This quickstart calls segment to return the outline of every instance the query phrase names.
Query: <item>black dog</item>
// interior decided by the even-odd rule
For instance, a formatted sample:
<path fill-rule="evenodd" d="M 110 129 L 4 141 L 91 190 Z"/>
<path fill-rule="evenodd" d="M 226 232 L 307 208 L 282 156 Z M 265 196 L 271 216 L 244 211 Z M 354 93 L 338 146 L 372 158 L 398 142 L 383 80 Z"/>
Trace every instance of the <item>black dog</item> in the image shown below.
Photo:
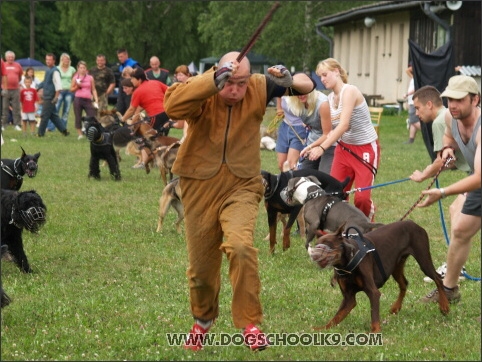
<path fill-rule="evenodd" d="M 326 173 L 312 169 L 302 169 L 300 170 L 288 171 L 275 175 L 263 170 L 261 172 L 265 189 L 265 205 L 267 212 L 268 218 L 270 246 L 270 253 L 274 252 L 276 241 L 276 229 L 277 213 L 285 214 L 289 214 L 289 219 L 286 225 L 283 229 L 283 250 L 290 248 L 290 230 L 300 211 L 303 205 L 298 205 L 290 206 L 281 198 L 281 191 L 287 187 L 289 179 L 294 177 L 315 176 L 319 181 L 321 186 L 327 193 L 338 194 L 342 198 L 346 197 L 343 190 L 349 181 L 349 178 L 341 182 Z"/>
<path fill-rule="evenodd" d="M 101 116 L 99 121 L 106 132 L 110 133 L 112 136 L 112 143 L 117 156 L 119 163 L 121 160 L 120 149 L 125 148 L 130 141 L 136 140 L 136 137 L 130 127 L 122 122 L 120 112 L 119 114 L 114 108 L 113 110 L 100 112 L 100 116 Z"/>
<path fill-rule="evenodd" d="M 34 190 L 22 192 L 2 189 L 1 192 L 1 245 L 8 245 L 8 251 L 12 256 L 16 264 L 23 272 L 28 273 L 32 272 L 23 248 L 23 244 L 22 233 L 24 228 L 33 233 L 37 233 L 46 221 L 46 213 L 47 209 L 42 199 Z"/>
<path fill-rule="evenodd" d="M 9 305 L 11 301 L 10 297 L 7 295 L 3 289 L 1 281 L 1 275 L 0 278 L 0 306 L 1 308 L 5 307 Z M 7 252 L 8 248 L 8 246 L 6 245 L 1 245 L 0 248 L 1 253 L 0 254 L 0 259 L 3 258 L 4 254 Z"/>
<path fill-rule="evenodd" d="M 112 138 L 112 134 L 105 131 L 105 130 L 95 117 L 84 117 L 84 124 L 86 135 L 90 142 L 90 150 L 91 154 L 89 166 L 89 171 L 88 178 L 92 177 L 95 179 L 100 180 L 100 170 L 99 163 L 101 159 L 106 161 L 108 164 L 111 176 L 117 181 L 121 180 L 121 176 L 117 156 L 113 146 Z"/>
<path fill-rule="evenodd" d="M 1 189 L 19 190 L 23 183 L 23 177 L 26 173 L 29 178 L 35 177 L 38 169 L 38 160 L 40 156 L 40 152 L 33 155 L 28 155 L 21 146 L 22 152 L 21 157 L 14 160 L 12 159 L 1 159 Z"/>

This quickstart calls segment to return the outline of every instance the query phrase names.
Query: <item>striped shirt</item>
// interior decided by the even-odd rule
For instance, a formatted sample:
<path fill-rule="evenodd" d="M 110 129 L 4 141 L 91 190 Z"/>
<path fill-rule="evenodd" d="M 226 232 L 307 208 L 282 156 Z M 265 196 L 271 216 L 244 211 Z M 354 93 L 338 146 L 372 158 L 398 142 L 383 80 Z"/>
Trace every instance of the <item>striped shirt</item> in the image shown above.
<path fill-rule="evenodd" d="M 341 141 L 348 144 L 357 145 L 362 145 L 369 144 L 377 140 L 377 135 L 372 123 L 368 106 L 365 100 L 353 109 L 349 124 L 349 128 L 341 137 Z M 345 89 L 346 84 L 344 84 L 340 92 L 340 101 L 337 108 L 335 108 L 333 100 L 334 96 L 334 92 L 329 94 L 330 110 L 333 128 L 337 127 L 340 122 L 340 117 L 342 110 L 342 100 L 343 92 Z"/>

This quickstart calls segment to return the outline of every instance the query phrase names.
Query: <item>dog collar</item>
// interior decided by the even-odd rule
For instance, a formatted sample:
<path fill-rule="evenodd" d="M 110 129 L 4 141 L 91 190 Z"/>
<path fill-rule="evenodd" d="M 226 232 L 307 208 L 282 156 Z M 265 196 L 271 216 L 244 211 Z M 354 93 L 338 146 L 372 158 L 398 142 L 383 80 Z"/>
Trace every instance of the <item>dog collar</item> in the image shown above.
<path fill-rule="evenodd" d="M 319 197 L 326 196 L 326 192 L 321 188 L 320 188 L 316 191 L 314 191 L 310 193 L 309 192 L 306 198 L 305 202 L 311 199 L 317 198 Z"/>
<path fill-rule="evenodd" d="M 1 163 L 1 166 L 2 170 L 12 177 L 13 177 L 19 180 L 23 179 L 23 176 L 19 174 L 19 173 L 17 170 L 17 166 L 20 161 L 21 163 L 21 161 L 18 157 L 14 162 L 14 170 L 13 170 L 9 167 L 8 166 L 3 164 L 3 160 Z"/>

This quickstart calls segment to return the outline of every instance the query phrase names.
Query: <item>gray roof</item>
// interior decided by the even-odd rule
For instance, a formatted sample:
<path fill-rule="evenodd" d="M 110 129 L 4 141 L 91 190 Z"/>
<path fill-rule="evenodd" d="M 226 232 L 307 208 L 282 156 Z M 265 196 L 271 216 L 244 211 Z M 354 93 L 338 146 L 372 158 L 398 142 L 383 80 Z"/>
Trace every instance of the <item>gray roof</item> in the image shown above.
<path fill-rule="evenodd" d="M 361 6 L 348 10 L 327 16 L 319 19 L 315 27 L 326 26 L 332 26 L 341 23 L 362 18 L 366 16 L 371 16 L 378 14 L 390 13 L 397 10 L 403 10 L 421 6 L 422 1 L 382 1 L 375 3 Z"/>
<path fill-rule="evenodd" d="M 477 77 L 481 77 L 481 66 L 459 66 L 461 67 L 457 70 L 461 73 L 460 74 L 468 76 Z"/>

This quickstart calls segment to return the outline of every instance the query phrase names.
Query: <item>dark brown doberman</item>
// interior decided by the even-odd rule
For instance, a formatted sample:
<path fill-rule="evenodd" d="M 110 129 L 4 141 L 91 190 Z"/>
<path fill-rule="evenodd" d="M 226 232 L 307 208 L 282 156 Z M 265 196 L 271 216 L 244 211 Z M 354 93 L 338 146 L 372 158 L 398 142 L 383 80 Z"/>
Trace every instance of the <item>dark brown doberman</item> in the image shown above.
<path fill-rule="evenodd" d="M 344 224 L 334 233 L 324 235 L 318 238 L 314 247 L 309 247 L 308 251 L 311 258 L 322 268 L 333 266 L 335 270 L 335 279 L 338 283 L 343 295 L 343 300 L 335 316 L 323 327 L 316 329 L 327 329 L 337 325 L 345 318 L 356 305 L 356 294 L 361 291 L 365 292 L 370 300 L 371 310 L 371 332 L 381 332 L 379 311 L 381 294 L 379 290 L 391 275 L 398 284 L 400 291 L 397 299 L 390 308 L 391 313 L 396 314 L 401 310 L 403 300 L 407 290 L 408 282 L 404 274 L 405 262 L 409 255 L 413 255 L 424 274 L 434 280 L 439 293 L 439 309 L 445 316 L 449 311 L 449 304 L 444 289 L 442 280 L 433 265 L 427 232 L 413 221 L 400 221 L 385 225 L 363 235 L 347 235 L 343 232 Z M 348 228 L 348 233 L 355 228 Z"/>

